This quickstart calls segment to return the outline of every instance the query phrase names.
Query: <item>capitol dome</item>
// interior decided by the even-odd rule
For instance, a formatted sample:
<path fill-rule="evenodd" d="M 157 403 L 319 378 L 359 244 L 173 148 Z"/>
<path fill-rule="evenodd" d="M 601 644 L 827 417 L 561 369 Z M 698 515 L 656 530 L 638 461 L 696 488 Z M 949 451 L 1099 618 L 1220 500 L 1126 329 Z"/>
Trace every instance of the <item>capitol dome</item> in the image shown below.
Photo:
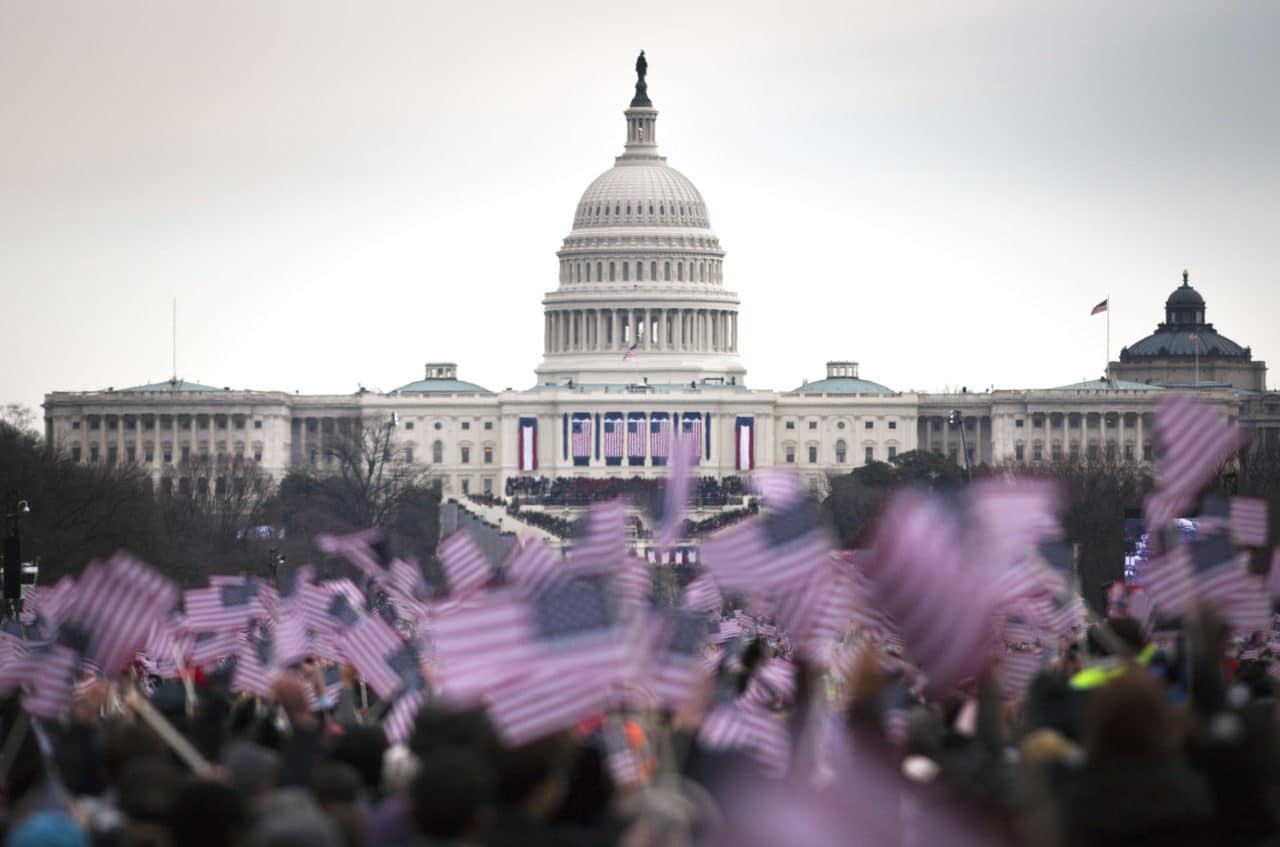
<path fill-rule="evenodd" d="M 546 295 L 544 360 L 537 370 L 541 385 L 686 385 L 704 383 L 739 386 L 745 372 L 738 355 L 738 299 L 723 286 L 723 250 L 710 225 L 706 201 L 690 179 L 670 165 L 659 152 L 656 137 L 657 111 L 647 96 L 647 64 L 642 55 L 637 62 L 636 95 L 624 112 L 627 131 L 623 154 L 585 189 L 574 210 L 572 227 L 559 249 L 559 287 Z"/>
<path fill-rule="evenodd" d="M 620 157 L 619 162 L 595 179 L 584 192 L 577 207 L 573 224 L 575 229 L 600 227 L 651 226 L 659 225 L 710 228 L 703 197 L 688 178 L 664 162 L 636 161 Z"/>

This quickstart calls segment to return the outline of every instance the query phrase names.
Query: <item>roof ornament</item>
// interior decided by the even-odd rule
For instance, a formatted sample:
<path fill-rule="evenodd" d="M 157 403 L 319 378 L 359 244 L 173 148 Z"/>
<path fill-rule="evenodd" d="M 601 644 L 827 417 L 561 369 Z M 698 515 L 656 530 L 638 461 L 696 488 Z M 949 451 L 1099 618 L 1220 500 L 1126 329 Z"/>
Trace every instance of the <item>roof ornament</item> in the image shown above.
<path fill-rule="evenodd" d="M 1182 276 L 1183 276 L 1183 286 L 1188 288 L 1189 284 L 1189 273 L 1187 269 L 1184 269 Z"/>
<path fill-rule="evenodd" d="M 643 50 L 641 50 L 635 65 L 637 77 L 635 88 L 635 95 L 630 104 L 631 107 L 651 107 L 652 104 L 647 95 L 647 85 L 646 81 L 647 63 Z"/>

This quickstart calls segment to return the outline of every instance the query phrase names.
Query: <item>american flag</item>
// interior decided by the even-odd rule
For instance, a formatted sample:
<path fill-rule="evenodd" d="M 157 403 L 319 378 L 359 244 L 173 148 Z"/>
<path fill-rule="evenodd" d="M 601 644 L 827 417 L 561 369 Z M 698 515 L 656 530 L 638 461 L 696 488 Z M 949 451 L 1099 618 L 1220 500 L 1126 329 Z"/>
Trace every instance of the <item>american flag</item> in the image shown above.
<path fill-rule="evenodd" d="M 761 515 L 738 524 L 704 543 L 701 552 L 703 562 L 721 586 L 730 591 L 758 592 L 769 597 L 775 605 L 774 611 L 781 627 L 798 640 L 804 641 L 818 621 L 826 599 L 820 587 L 834 576 L 828 560 L 833 544 L 823 526 L 815 504 L 802 497 L 790 503 L 779 503 Z"/>
<path fill-rule="evenodd" d="M 5 695 L 17 688 L 23 683 L 26 677 L 26 670 L 25 661 L 27 653 L 27 642 L 15 634 L 8 632 L 0 632 L 0 695 Z"/>
<path fill-rule="evenodd" d="M 180 663 L 185 664 L 195 644 L 194 635 L 187 631 L 181 617 L 176 615 L 172 615 L 153 624 L 144 646 L 144 651 L 155 663 L 155 674 L 167 677 L 176 676 L 181 669 Z"/>
<path fill-rule="evenodd" d="M 603 451 L 605 459 L 621 459 L 624 451 L 624 419 L 619 415 L 610 415 L 605 417 L 603 425 Z"/>
<path fill-rule="evenodd" d="M 784 776 L 790 768 L 791 742 L 785 725 L 760 707 L 739 703 L 722 705 L 712 710 L 703 722 L 698 735 L 698 745 L 709 750 L 740 750 L 757 762 L 768 775 L 776 777 Z"/>
<path fill-rule="evenodd" d="M 654 542 L 659 549 L 666 551 L 678 541 L 683 527 L 684 511 L 692 489 L 693 481 L 691 470 L 697 445 L 690 437 L 682 435 L 673 446 L 675 451 L 660 497 L 655 497 L 652 510 L 655 518 Z"/>
<path fill-rule="evenodd" d="M 490 581 L 493 575 L 493 567 L 488 557 L 467 531 L 458 531 L 449 536 L 440 546 L 440 559 L 450 591 L 450 595 L 457 599 L 465 598 L 481 588 Z"/>
<path fill-rule="evenodd" d="M 1241 445 L 1241 435 L 1238 427 L 1223 414 L 1185 394 L 1174 394 L 1162 402 L 1155 415 L 1155 437 L 1163 452 L 1157 470 L 1157 491 L 1147 499 L 1146 510 L 1149 529 L 1156 531 L 1191 506 L 1199 489 L 1213 477 L 1220 467 Z"/>
<path fill-rule="evenodd" d="M 552 672 L 526 677 L 486 693 L 485 700 L 489 716 L 505 743 L 510 746 L 518 746 L 574 726 L 584 718 L 602 712 L 608 703 L 609 690 L 595 673 L 574 671 L 568 673 Z"/>
<path fill-rule="evenodd" d="M 580 524 L 582 535 L 572 542 L 566 555 L 565 566 L 572 574 L 589 574 L 613 572 L 619 568 L 627 551 L 626 534 L 626 509 L 622 500 L 615 499 L 592 507 Z"/>
<path fill-rule="evenodd" d="M 513 550 L 505 569 L 508 583 L 527 591 L 537 591 L 558 579 L 566 577 L 568 573 L 563 567 L 559 555 L 549 547 L 540 539 L 531 539 Z"/>
<path fill-rule="evenodd" d="M 789 705 L 794 703 L 797 686 L 797 670 L 794 664 L 786 660 L 774 657 L 754 672 L 740 700 L 744 703 L 768 707 L 778 704 Z"/>
<path fill-rule="evenodd" d="M 107 562 L 87 569 L 76 584 L 75 596 L 65 617 L 90 636 L 85 653 L 98 664 L 106 674 L 113 676 L 131 661 L 136 652 L 143 647 L 153 624 L 169 615 L 177 605 L 178 593 L 172 583 L 141 562 L 125 554 L 117 554 Z"/>
<path fill-rule="evenodd" d="M 1242 497 L 1232 497 L 1229 502 L 1228 527 L 1232 542 L 1240 546 L 1251 547 L 1264 547 L 1268 542 L 1268 503 L 1265 499 Z"/>
<path fill-rule="evenodd" d="M 62 644 L 48 642 L 28 643 L 24 664 L 24 673 L 26 688 L 21 697 L 21 705 L 26 712 L 34 717 L 50 720 L 58 720 L 72 700 L 76 675 L 80 662 L 80 656 L 75 649 Z"/>
<path fill-rule="evenodd" d="M 407 742 L 412 734 L 417 714 L 426 701 L 427 691 L 420 687 L 400 693 L 389 710 L 383 722 L 383 730 L 389 744 L 393 745 Z"/>
<path fill-rule="evenodd" d="M 722 619 L 719 623 L 718 632 L 713 636 L 713 640 L 717 643 L 722 643 L 742 636 L 744 633 L 742 625 L 736 618 Z"/>
<path fill-rule="evenodd" d="M 406 675 L 417 673 L 417 658 L 412 646 L 403 641 L 394 629 L 379 617 L 367 616 L 358 621 L 347 633 L 343 641 L 343 647 L 347 660 L 354 666 L 361 677 L 381 698 L 388 698 L 399 688 Z"/>
<path fill-rule="evenodd" d="M 638 341 L 633 341 L 624 353 L 623 358 L 624 361 L 636 356 L 638 345 Z"/>
<path fill-rule="evenodd" d="M 591 420 L 587 417 L 575 417 L 572 421 L 572 455 L 574 459 L 589 459 L 592 451 L 591 432 Z"/>
<path fill-rule="evenodd" d="M 205 664 L 237 653 L 239 649 L 239 634 L 231 630 L 218 633 L 212 632 L 193 632 L 189 659 L 192 664 Z"/>
<path fill-rule="evenodd" d="M 432 634 L 436 660 L 440 673 L 443 697 L 455 704 L 471 703 L 485 690 L 527 673 L 527 663 L 531 653 L 532 625 L 529 605 L 514 591 L 491 590 L 477 596 L 476 603 L 436 620 Z"/>
<path fill-rule="evenodd" d="M 697 577 L 686 585 L 681 595 L 680 602 L 681 608 L 706 614 L 719 613 L 723 603 L 721 592 L 711 577 L 705 574 Z"/>
<path fill-rule="evenodd" d="M 562 585 L 554 586 L 535 596 L 531 602 L 533 640 L 528 670 L 589 671 L 599 680 L 619 673 L 624 653 L 616 626 L 617 613 L 604 576 L 595 576 L 575 579 Z"/>
<path fill-rule="evenodd" d="M 274 636 L 271 630 L 265 627 L 259 622 L 254 622 L 242 636 L 239 645 L 232 684 L 232 690 L 252 693 L 262 697 L 271 697 L 271 681 L 275 674 Z"/>
<path fill-rule="evenodd" d="M 645 421 L 642 415 L 641 417 L 628 417 L 627 424 L 627 449 L 628 457 L 643 459 L 645 455 Z"/>
<path fill-rule="evenodd" d="M 259 596 L 260 583 L 254 576 L 240 577 L 234 584 L 215 585 L 205 588 L 187 590 L 184 595 L 184 605 L 188 628 L 197 631 L 234 631 L 242 629 L 250 620 L 266 617 L 267 612 Z"/>
<path fill-rule="evenodd" d="M 917 491 L 904 491 L 894 496 L 885 507 L 873 551 L 866 559 L 866 570 L 881 605 L 899 626 L 913 657 L 927 674 L 931 685 L 940 688 L 955 684 L 980 671 L 989 661 L 991 643 L 988 619 L 993 604 L 985 580 L 975 579 L 966 562 L 956 515 L 939 499 Z"/>
<path fill-rule="evenodd" d="M 691 444 L 690 463 L 695 466 L 700 463 L 702 442 L 703 422 L 701 415 L 692 415 L 684 418 L 681 424 L 681 433 Z"/>
<path fill-rule="evenodd" d="M 1041 668 L 1045 657 L 1039 647 L 1028 649 L 1010 648 L 1000 657 L 998 671 L 1001 683 L 1006 697 L 1017 702 L 1022 701 L 1032 681 Z"/>
<path fill-rule="evenodd" d="M 387 578 L 387 573 L 382 566 L 381 557 L 374 546 L 382 541 L 382 531 L 373 528 L 343 535 L 322 534 L 315 537 L 314 542 L 320 551 L 330 555 L 340 555 L 369 579 L 379 584 Z"/>
<path fill-rule="evenodd" d="M 665 464 L 670 451 L 671 433 L 671 420 L 664 415 L 653 415 L 650 421 L 650 454 L 654 460 L 654 464 Z"/>
<path fill-rule="evenodd" d="M 655 660 L 652 692 L 660 704 L 672 709 L 678 709 L 687 704 L 696 692 L 699 684 L 709 675 L 710 669 L 703 660 L 702 654 L 711 637 L 711 631 L 717 625 L 703 614 L 684 612 L 672 612 L 665 620 L 664 641 Z"/>

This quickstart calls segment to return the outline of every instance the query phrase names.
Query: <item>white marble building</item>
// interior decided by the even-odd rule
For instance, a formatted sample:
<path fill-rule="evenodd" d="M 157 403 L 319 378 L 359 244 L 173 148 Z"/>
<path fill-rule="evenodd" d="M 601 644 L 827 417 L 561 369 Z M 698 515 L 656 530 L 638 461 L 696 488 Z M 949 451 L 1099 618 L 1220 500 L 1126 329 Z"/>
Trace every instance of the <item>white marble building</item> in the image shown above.
<path fill-rule="evenodd" d="M 560 250 L 559 285 L 544 296 L 545 330 L 543 355 L 532 389 L 496 393 L 459 379 L 453 363 L 427 363 L 424 378 L 390 392 L 324 396 L 217 388 L 180 381 L 90 392 L 53 392 L 44 399 L 46 434 L 49 446 L 83 462 L 138 462 L 162 489 L 193 490 L 190 468 L 200 456 L 253 459 L 276 478 L 296 467 L 326 467 L 326 445 L 355 423 L 382 425 L 394 417 L 404 460 L 429 467 L 449 493 L 502 491 L 506 478 L 520 476 L 631 476 L 663 473 L 663 444 L 675 424 L 699 436 L 701 473 L 723 477 L 771 466 L 795 466 L 819 490 L 829 475 L 920 448 L 979 463 L 1038 463 L 1072 455 L 1145 461 L 1152 457 L 1151 414 L 1163 388 L 1113 379 L 1051 389 L 949 394 L 900 393 L 860 377 L 856 361 L 829 362 L 826 377 L 786 392 L 748 388 L 738 349 L 739 300 L 725 285 L 722 251 L 699 190 L 658 153 L 655 110 L 641 82 L 627 110 L 625 152 L 583 192 Z M 1256 408 L 1259 416 L 1280 424 L 1276 395 L 1208 385 L 1203 397 L 1233 415 Z M 946 423 L 954 409 L 963 415 L 963 431 Z"/>

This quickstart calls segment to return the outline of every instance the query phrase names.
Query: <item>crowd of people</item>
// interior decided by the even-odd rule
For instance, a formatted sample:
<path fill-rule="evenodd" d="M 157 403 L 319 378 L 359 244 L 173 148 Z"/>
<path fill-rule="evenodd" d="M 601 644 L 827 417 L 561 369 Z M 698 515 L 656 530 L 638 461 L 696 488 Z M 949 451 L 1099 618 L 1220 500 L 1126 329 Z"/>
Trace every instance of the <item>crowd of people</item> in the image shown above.
<path fill-rule="evenodd" d="M 846 673 L 827 673 L 792 656 L 773 638 L 730 645 L 695 709 L 679 714 L 632 714 L 586 720 L 571 730 L 515 747 L 503 744 L 482 709 L 421 708 L 407 744 L 389 746 L 349 666 L 331 703 L 315 666 L 277 677 L 270 698 L 231 694 L 217 672 L 200 673 L 188 693 L 178 681 L 158 681 L 148 700 L 210 766 L 194 773 L 124 691 L 140 686 L 140 679 L 80 686 L 66 722 L 27 728 L 15 697 L 2 704 L 6 845 L 155 847 L 428 845 L 961 844 L 1096 845 L 1265 845 L 1280 843 L 1280 754 L 1271 648 L 1264 642 L 1233 643 L 1225 626 L 1206 616 L 1162 646 L 1151 643 L 1133 618 L 1101 620 L 1042 666 L 1020 701 L 1009 698 L 991 676 L 967 688 L 927 697 L 896 651 L 867 642 L 841 653 Z M 786 774 L 767 775 L 749 758 L 703 746 L 698 727 L 714 697 L 744 692 L 781 664 L 794 667 L 795 686 L 768 691 L 769 717 L 796 739 Z M 624 779 L 611 764 L 613 729 L 633 764 Z M 762 792 L 773 801 L 767 822 L 753 804 Z M 868 800 L 887 793 L 898 802 L 878 808 Z M 830 710 L 828 719 L 814 718 L 813 699 Z"/>
<path fill-rule="evenodd" d="M 686 519 L 684 525 L 683 536 L 687 538 L 697 538 L 708 535 L 737 523 L 758 513 L 759 505 L 753 502 L 744 508 L 720 511 L 706 518 L 699 520 Z"/>
<path fill-rule="evenodd" d="M 646 502 L 665 486 L 665 479 L 635 476 L 628 478 L 561 477 L 553 479 L 545 477 L 513 477 L 506 480 L 505 497 L 519 499 L 522 503 L 550 506 L 583 507 L 621 497 L 634 501 Z M 721 478 L 702 476 L 694 480 L 692 502 L 694 506 L 717 507 L 739 504 L 750 493 L 743 478 L 735 476 Z"/>

